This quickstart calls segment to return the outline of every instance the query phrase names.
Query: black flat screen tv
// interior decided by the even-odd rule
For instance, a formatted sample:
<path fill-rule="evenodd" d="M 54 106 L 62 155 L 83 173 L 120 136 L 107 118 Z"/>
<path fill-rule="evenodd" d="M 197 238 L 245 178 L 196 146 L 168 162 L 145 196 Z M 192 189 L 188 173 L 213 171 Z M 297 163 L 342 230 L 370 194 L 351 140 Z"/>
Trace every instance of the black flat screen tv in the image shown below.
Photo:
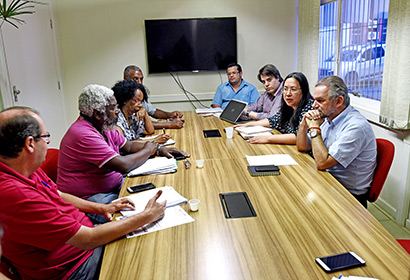
<path fill-rule="evenodd" d="M 145 28 L 148 59 L 148 71 L 150 74 L 159 73 L 182 72 L 212 71 L 225 70 L 228 64 L 237 62 L 237 38 L 236 17 L 227 17 L 223 18 L 200 18 L 178 19 L 145 20 Z"/>

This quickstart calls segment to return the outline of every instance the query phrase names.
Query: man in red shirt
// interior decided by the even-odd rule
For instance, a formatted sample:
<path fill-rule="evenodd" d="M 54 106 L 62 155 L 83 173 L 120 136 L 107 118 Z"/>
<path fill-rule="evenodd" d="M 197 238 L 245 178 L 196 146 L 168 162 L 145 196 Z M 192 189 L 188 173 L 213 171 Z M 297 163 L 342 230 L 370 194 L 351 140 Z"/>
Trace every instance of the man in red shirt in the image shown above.
<path fill-rule="evenodd" d="M 49 177 L 39 168 L 45 159 L 50 135 L 46 130 L 44 123 L 37 112 L 29 108 L 21 107 L 13 107 L 0 113 L 0 222 L 5 230 L 2 242 L 3 255 L 14 265 L 23 279 L 93 279 L 98 276 L 100 263 L 102 255 L 102 245 L 119 238 L 141 226 L 163 218 L 166 202 L 159 203 L 155 202 L 161 194 L 160 191 L 149 201 L 144 211 L 127 219 L 104 224 L 95 227 L 83 212 L 101 214 L 111 221 L 112 214 L 123 208 L 133 208 L 132 202 L 125 198 L 110 204 L 101 204 L 92 202 L 58 191 L 57 187 Z"/>

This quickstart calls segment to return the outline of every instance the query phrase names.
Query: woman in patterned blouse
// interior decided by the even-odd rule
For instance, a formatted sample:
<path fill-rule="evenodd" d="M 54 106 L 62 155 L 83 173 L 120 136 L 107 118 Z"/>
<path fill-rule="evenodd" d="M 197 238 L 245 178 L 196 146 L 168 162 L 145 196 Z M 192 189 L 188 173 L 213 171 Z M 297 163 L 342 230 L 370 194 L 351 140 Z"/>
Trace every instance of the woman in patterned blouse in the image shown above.
<path fill-rule="evenodd" d="M 299 72 L 293 72 L 287 76 L 284 80 L 282 106 L 280 110 L 277 114 L 270 118 L 257 121 L 253 121 L 243 124 L 235 125 L 235 127 L 246 126 L 254 126 L 259 125 L 278 130 L 281 134 L 264 135 L 256 136 L 248 140 L 249 143 L 256 144 L 266 143 L 287 144 L 296 144 L 296 137 L 300 122 L 307 111 L 312 110 L 313 99 L 310 93 L 307 79 L 303 73 Z"/>
<path fill-rule="evenodd" d="M 118 117 L 117 125 L 116 129 L 129 141 L 145 141 L 140 139 L 141 136 L 153 134 L 155 130 L 150 117 L 141 104 L 143 100 L 147 100 L 147 94 L 145 88 L 141 85 L 134 81 L 120 81 L 112 88 L 120 110 Z M 154 139 L 154 142 L 162 144 L 166 142 L 169 138 L 169 136 L 163 133 Z"/>

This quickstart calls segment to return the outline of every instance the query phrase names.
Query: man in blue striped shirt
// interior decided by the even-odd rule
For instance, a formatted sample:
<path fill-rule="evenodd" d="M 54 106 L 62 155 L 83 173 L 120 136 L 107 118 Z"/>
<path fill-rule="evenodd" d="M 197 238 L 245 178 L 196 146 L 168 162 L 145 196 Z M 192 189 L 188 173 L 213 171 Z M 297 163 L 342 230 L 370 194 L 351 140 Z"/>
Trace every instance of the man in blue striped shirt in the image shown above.
<path fill-rule="evenodd" d="M 314 110 L 310 111 L 306 113 L 300 125 L 297 137 L 297 146 L 299 151 L 307 151 L 311 149 L 318 169 L 328 171 L 354 196 L 367 208 L 367 194 L 370 188 L 373 178 L 376 165 L 377 147 L 374 133 L 368 121 L 356 109 L 351 106 L 347 88 L 342 79 L 336 76 L 329 76 L 322 79 L 316 84 L 313 95 L 315 101 L 313 105 Z"/>

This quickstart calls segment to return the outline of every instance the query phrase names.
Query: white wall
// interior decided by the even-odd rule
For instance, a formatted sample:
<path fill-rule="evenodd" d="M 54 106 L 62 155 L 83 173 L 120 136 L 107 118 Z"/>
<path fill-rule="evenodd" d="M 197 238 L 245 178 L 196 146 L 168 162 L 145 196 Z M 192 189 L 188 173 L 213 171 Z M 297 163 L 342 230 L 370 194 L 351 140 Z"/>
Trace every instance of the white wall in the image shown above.
<path fill-rule="evenodd" d="M 284 1 L 280 0 L 157 0 L 146 1 L 118 0 L 114 1 L 104 0 L 55 0 L 56 16 L 63 76 L 63 88 L 65 92 L 69 124 L 78 116 L 77 98 L 82 88 L 91 83 L 103 84 L 109 87 L 122 78 L 123 69 L 131 63 L 142 67 L 146 78 L 144 82 L 149 88 L 152 95 L 172 95 L 180 100 L 182 92 L 169 74 L 148 75 L 145 48 L 144 19 L 236 16 L 238 33 L 238 61 L 243 67 L 244 79 L 252 83 L 259 89 L 264 89 L 256 77 L 258 69 L 266 63 L 274 63 L 280 70 L 283 77 L 296 69 L 297 25 L 297 0 Z M 210 73 L 200 73 L 180 74 L 181 81 L 188 90 L 197 94 L 213 95 L 216 88 L 221 82 L 218 72 Z M 226 76 L 223 71 L 222 78 L 226 82 Z"/>

